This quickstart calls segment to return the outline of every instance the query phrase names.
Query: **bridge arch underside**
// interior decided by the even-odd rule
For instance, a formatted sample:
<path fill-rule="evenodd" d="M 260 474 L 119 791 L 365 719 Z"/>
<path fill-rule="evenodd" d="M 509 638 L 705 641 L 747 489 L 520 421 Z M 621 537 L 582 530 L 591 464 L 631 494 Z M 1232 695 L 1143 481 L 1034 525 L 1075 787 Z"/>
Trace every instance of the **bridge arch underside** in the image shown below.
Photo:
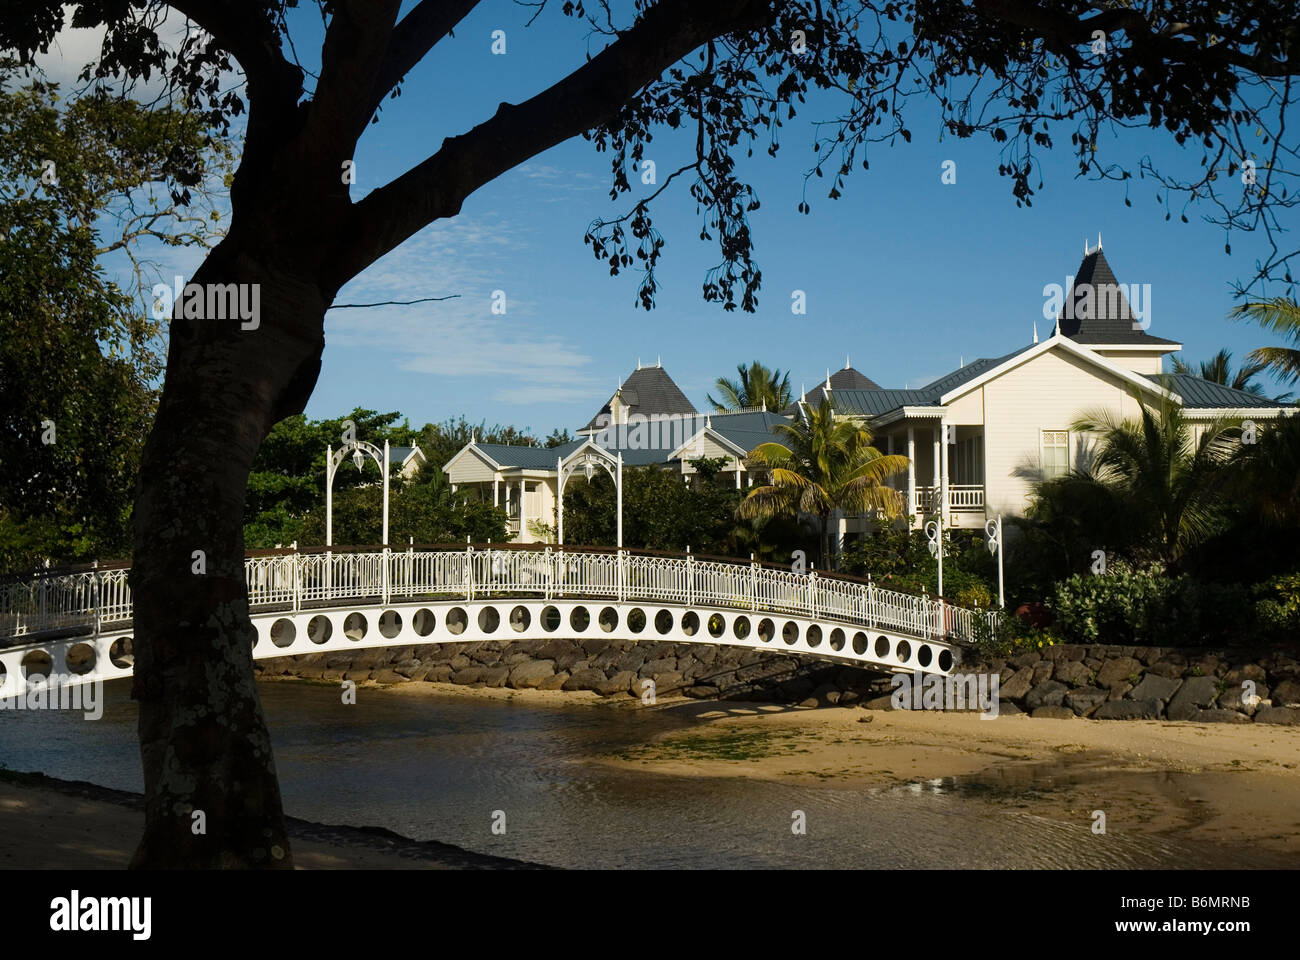
<path fill-rule="evenodd" d="M 540 640 L 550 637 L 580 638 L 594 636 L 636 641 L 645 640 L 730 645 L 810 657 L 882 671 L 952 674 L 961 663 L 960 648 L 952 643 L 903 635 L 886 628 L 756 610 L 662 603 L 606 602 L 602 600 L 490 598 L 415 601 L 382 605 L 368 603 L 312 609 L 256 612 L 251 616 L 257 632 L 253 658 L 258 659 L 375 647 L 484 641 Z M 25 687 L 24 678 L 54 674 L 75 683 L 128 677 L 132 672 L 130 627 L 87 636 L 46 639 L 0 650 L 0 696 L 14 696 Z"/>

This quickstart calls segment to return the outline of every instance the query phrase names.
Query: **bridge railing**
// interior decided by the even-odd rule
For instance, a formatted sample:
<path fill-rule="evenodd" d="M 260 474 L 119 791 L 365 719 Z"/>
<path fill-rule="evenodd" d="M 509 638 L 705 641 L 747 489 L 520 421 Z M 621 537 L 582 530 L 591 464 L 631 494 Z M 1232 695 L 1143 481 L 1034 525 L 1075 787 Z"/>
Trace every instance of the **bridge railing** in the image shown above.
<path fill-rule="evenodd" d="M 997 612 L 956 607 L 941 599 L 881 589 L 869 581 L 792 571 L 754 563 L 596 549 L 467 548 L 454 550 L 334 550 L 249 556 L 244 562 L 251 609 L 300 609 L 351 600 L 388 604 L 406 599 L 441 598 L 487 599 L 492 597 L 583 598 L 709 606 L 818 618 L 924 638 L 945 638 L 969 643 Z M 11 638 L 69 628 L 88 628 L 93 632 L 131 620 L 132 604 L 127 568 L 93 568 L 45 572 L 29 580 L 0 582 L 0 637 Z"/>

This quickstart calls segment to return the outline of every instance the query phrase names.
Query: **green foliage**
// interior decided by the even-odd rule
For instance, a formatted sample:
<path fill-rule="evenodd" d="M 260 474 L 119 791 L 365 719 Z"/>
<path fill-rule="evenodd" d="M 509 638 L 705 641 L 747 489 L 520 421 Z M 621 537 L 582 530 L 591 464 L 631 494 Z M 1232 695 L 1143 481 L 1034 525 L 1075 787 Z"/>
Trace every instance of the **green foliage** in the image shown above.
<path fill-rule="evenodd" d="M 710 394 L 706 399 L 717 411 L 728 411 L 763 407 L 772 412 L 782 411 L 792 403 L 793 395 L 788 371 L 767 367 L 755 360 L 747 367 L 743 364 L 737 364 L 738 379 L 732 380 L 721 376 L 714 382 L 720 396 L 716 399 Z"/>
<path fill-rule="evenodd" d="M 873 513 L 889 519 L 901 515 L 902 494 L 884 484 L 886 479 L 907 470 L 907 457 L 881 454 L 872 444 L 871 433 L 853 420 L 835 417 L 832 401 L 827 400 L 790 424 L 779 424 L 774 430 L 782 442 L 763 443 L 750 452 L 750 458 L 769 473 L 769 484 L 751 489 L 739 507 L 739 515 L 746 519 L 795 518 L 801 513 L 818 518 L 821 533 L 819 557 L 822 567 L 830 566 L 829 522 L 832 512 L 842 510 L 851 513 Z"/>
<path fill-rule="evenodd" d="M 1252 633 L 1255 619 L 1244 586 L 1199 582 L 1185 574 L 1171 576 L 1158 563 L 1139 568 L 1118 560 L 1109 564 L 1105 575 L 1076 575 L 1058 584 L 1051 605 L 1055 615 L 1054 627 L 1072 642 L 1160 645 L 1177 645 L 1240 639 Z"/>
<path fill-rule="evenodd" d="M 683 552 L 688 546 L 696 553 L 748 558 L 751 552 L 763 560 L 784 560 L 801 541 L 802 532 L 794 522 L 779 520 L 754 523 L 736 520 L 736 509 L 742 494 L 727 483 L 715 482 L 719 462 L 691 461 L 699 472 L 690 484 L 675 470 L 655 465 L 624 470 L 624 545 L 630 548 Z M 602 472 L 588 481 L 576 476 L 565 487 L 565 541 L 571 543 L 614 546 L 616 539 L 616 496 L 612 481 Z"/>
<path fill-rule="evenodd" d="M 1035 628 L 1014 615 L 1003 615 L 991 626 L 982 619 L 975 619 L 974 624 L 975 640 L 973 645 L 977 658 L 1001 658 L 1052 647 L 1064 641 L 1052 628 Z"/>
<path fill-rule="evenodd" d="M 938 562 L 928 552 L 928 541 L 922 531 L 886 527 L 869 534 L 846 548 L 841 559 L 841 569 L 856 576 L 871 576 L 880 587 L 915 594 L 938 595 Z M 996 561 L 989 555 L 982 535 L 971 531 L 947 531 L 944 563 L 944 592 L 946 599 L 963 606 L 988 607 L 996 602 Z"/>

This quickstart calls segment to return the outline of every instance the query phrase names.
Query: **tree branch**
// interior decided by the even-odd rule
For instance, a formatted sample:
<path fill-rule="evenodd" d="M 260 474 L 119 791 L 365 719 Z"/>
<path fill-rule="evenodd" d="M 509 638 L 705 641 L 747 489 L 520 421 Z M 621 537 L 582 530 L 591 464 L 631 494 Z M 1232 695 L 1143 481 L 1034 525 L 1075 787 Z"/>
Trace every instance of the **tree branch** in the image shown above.
<path fill-rule="evenodd" d="M 501 104 L 495 115 L 464 134 L 447 139 L 435 154 L 358 203 L 353 209 L 345 243 L 323 282 L 340 285 L 436 219 L 457 214 L 466 196 L 514 166 L 612 117 L 636 92 L 704 42 L 727 33 L 756 30 L 773 16 L 768 0 L 716 0 L 706 5 L 693 0 L 666 0 L 648 10 L 640 21 L 588 62 L 556 84 L 519 105 Z"/>
<path fill-rule="evenodd" d="M 377 74 L 369 100 L 366 118 L 373 116 L 385 97 L 422 58 L 439 42 L 478 4 L 481 0 L 421 0 L 397 25 L 392 33 L 387 54 Z"/>

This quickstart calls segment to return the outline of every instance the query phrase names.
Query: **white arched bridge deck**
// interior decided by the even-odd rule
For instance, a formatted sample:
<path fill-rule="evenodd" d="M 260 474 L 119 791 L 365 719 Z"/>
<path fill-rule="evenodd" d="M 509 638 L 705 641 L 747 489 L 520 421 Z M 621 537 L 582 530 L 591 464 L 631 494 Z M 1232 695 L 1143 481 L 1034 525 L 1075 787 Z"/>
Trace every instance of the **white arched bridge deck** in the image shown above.
<path fill-rule="evenodd" d="M 939 599 L 880 589 L 868 580 L 793 571 L 764 564 L 596 548 L 509 546 L 398 550 L 339 547 L 309 551 L 260 551 L 245 560 L 251 617 L 258 633 L 253 652 L 257 659 L 367 647 L 604 634 L 615 638 L 727 644 L 813 656 L 885 670 L 951 673 L 960 662 L 960 646 L 975 639 L 979 622 L 990 624 L 995 611 L 963 609 Z M 45 572 L 34 578 L 0 584 L 0 696 L 14 696 L 29 675 L 51 674 L 90 682 L 131 675 L 131 596 L 126 566 L 96 567 Z"/>

